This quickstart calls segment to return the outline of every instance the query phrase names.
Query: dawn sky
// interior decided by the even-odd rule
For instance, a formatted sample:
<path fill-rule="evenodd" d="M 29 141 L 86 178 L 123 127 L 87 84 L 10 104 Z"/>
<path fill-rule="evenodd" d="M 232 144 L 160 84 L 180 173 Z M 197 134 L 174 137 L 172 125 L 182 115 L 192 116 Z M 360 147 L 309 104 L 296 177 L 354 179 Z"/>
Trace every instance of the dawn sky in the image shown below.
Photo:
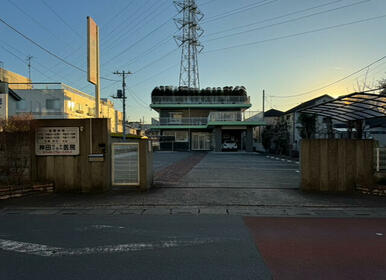
<path fill-rule="evenodd" d="M 205 16 L 201 25 L 205 32 L 201 39 L 204 48 L 199 57 L 200 87 L 216 87 L 244 85 L 251 97 L 252 110 L 259 111 L 262 106 L 261 97 L 263 88 L 267 93 L 266 107 L 286 110 L 304 101 L 322 94 L 337 96 L 352 92 L 362 85 L 367 72 L 367 82 L 370 87 L 375 86 L 376 81 L 386 77 L 386 59 L 381 60 L 365 70 L 329 87 L 300 96 L 286 98 L 323 87 L 348 75 L 385 56 L 386 0 L 202 0 L 196 2 Z M 134 73 L 126 80 L 129 91 L 127 112 L 130 120 L 138 120 L 144 115 L 147 122 L 158 114 L 149 110 L 150 96 L 153 87 L 161 85 L 178 85 L 180 51 L 172 37 L 179 34 L 173 19 L 177 12 L 171 0 L 69 0 L 65 1 L 51 0 L 1 0 L 1 11 L 0 18 L 47 49 L 82 69 L 86 69 L 86 17 L 91 15 L 100 27 L 101 57 L 101 76 L 111 79 L 120 79 L 111 73 L 116 70 L 128 70 Z M 26 40 L 0 22 L 0 60 L 6 69 L 27 76 L 26 56 L 32 55 L 32 78 L 34 82 L 62 82 L 93 95 L 93 86 L 87 82 L 86 74 L 59 61 Z M 121 86 L 119 82 L 102 80 L 101 97 L 110 97 Z M 121 108 L 120 101 L 115 101 L 116 107 Z"/>

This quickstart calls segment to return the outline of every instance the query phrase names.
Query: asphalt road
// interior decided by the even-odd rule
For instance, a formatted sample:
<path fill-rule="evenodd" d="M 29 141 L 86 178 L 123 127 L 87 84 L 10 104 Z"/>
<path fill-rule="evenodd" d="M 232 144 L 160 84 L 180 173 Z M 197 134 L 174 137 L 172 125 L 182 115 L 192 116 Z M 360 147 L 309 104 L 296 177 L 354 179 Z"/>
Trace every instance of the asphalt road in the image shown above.
<path fill-rule="evenodd" d="M 386 219 L 378 218 L 316 218 L 265 218 L 247 217 L 245 220 L 255 239 L 256 243 L 267 265 L 272 272 L 273 279 L 288 280 L 336 280 L 381 280 L 386 279 Z"/>
<path fill-rule="evenodd" d="M 27 216 L 23 215 L 10 215 L 0 217 L 0 261 L 1 265 L 0 278 L 5 280 L 12 279 L 271 279 L 271 275 L 254 244 L 253 240 L 241 217 L 213 216 L 144 216 L 136 215 L 122 216 L 76 215 L 72 216 L 44 215 Z"/>
<path fill-rule="evenodd" d="M 288 218 L 193 215 L 174 216 L 170 215 L 35 215 L 2 215 L 0 219 L 0 279 L 154 279 L 253 279 L 306 280 L 310 279 L 349 280 L 377 280 L 385 279 L 386 271 L 386 218 Z"/>

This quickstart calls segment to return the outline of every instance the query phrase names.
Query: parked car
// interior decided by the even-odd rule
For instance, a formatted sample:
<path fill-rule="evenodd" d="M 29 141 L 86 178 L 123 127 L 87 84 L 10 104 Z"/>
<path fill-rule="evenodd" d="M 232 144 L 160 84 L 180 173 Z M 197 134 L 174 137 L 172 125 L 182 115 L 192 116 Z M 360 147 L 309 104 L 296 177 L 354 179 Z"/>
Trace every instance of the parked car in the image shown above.
<path fill-rule="evenodd" d="M 223 149 L 226 150 L 236 150 L 238 147 L 236 143 L 237 142 L 235 142 L 231 140 L 225 140 L 223 144 Z"/>

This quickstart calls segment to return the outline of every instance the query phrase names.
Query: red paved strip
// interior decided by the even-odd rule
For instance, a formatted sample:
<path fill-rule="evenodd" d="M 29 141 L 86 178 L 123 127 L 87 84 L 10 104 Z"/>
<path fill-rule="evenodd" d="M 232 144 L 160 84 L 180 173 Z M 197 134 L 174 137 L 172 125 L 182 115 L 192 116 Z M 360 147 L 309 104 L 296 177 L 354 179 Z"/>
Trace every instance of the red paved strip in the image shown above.
<path fill-rule="evenodd" d="M 193 155 L 183 159 L 177 162 L 166 167 L 160 171 L 156 173 L 154 177 L 154 181 L 160 183 L 160 182 L 165 183 L 177 183 L 181 179 L 188 173 L 205 157 L 207 153 L 194 153 Z"/>
<path fill-rule="evenodd" d="M 386 219 L 376 218 L 274 218 L 244 217 L 244 221 L 251 231 L 258 248 L 275 279 L 313 279 L 340 279 L 372 279 L 386 279 Z"/>

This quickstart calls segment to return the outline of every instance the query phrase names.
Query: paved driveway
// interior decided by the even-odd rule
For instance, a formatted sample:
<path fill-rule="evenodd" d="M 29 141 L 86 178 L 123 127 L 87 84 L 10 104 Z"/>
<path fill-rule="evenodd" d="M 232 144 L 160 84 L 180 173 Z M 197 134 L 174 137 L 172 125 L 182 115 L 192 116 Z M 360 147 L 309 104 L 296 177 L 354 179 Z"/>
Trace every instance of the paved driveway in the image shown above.
<path fill-rule="evenodd" d="M 299 165 L 294 162 L 290 162 L 278 160 L 269 159 L 263 156 L 256 154 L 243 154 L 221 153 L 209 153 L 185 176 L 184 176 L 178 185 L 179 187 L 210 188 L 259 189 L 298 189 L 300 181 Z"/>
<path fill-rule="evenodd" d="M 300 173 L 298 173 L 298 164 L 270 158 L 254 153 L 200 153 L 156 152 L 154 156 L 154 167 L 155 171 L 154 182 L 155 187 L 148 192 L 138 192 L 135 188 L 125 187 L 121 190 L 103 194 L 88 195 L 70 194 L 49 194 L 6 201 L 0 203 L 0 210 L 10 211 L 15 208 L 20 207 L 32 209 L 46 207 L 82 209 L 87 208 L 110 208 L 109 212 L 120 213 L 120 209 L 131 208 L 136 213 L 163 213 L 167 214 L 183 212 L 198 213 L 219 213 L 226 214 L 263 215 L 279 216 L 288 215 L 337 216 L 342 215 L 345 209 L 350 209 L 352 215 L 369 215 L 384 216 L 385 199 L 380 197 L 366 196 L 354 194 L 350 195 L 337 195 L 314 193 L 305 193 L 299 190 Z M 366 212 L 360 212 L 365 208 Z M 328 212 L 323 211 L 328 208 Z"/>

